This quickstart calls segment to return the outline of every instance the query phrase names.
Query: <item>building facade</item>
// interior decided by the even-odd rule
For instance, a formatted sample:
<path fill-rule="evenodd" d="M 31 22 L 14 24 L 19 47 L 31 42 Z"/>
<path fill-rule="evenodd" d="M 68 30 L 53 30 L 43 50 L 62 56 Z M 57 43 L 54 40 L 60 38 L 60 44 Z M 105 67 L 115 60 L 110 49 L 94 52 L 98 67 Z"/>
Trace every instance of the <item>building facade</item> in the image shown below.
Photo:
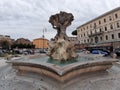
<path fill-rule="evenodd" d="M 74 42 L 76 44 L 78 44 L 78 40 L 77 37 L 68 37 L 68 40 Z"/>
<path fill-rule="evenodd" d="M 77 28 L 77 35 L 79 42 L 79 43 L 81 46 L 81 48 L 93 46 L 110 46 L 114 48 L 120 48 L 120 7 L 119 7 L 117 8 L 116 8 L 106 13 L 105 13 L 102 15 L 90 21 L 89 21 L 82 25 Z"/>
<path fill-rule="evenodd" d="M 48 44 L 49 40 L 41 38 L 38 38 L 33 40 L 33 45 L 35 45 L 35 48 L 42 49 L 47 49 L 48 48 Z"/>

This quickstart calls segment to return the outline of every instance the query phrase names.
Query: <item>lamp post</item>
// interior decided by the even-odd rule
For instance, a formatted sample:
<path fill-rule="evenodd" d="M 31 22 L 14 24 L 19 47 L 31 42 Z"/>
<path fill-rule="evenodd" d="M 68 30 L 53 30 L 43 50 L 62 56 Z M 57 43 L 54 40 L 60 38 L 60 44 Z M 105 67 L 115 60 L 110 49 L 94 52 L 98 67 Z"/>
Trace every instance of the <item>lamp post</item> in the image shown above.
<path fill-rule="evenodd" d="M 44 37 L 45 39 L 44 33 L 46 30 L 46 28 L 44 28 L 43 31 L 43 53 L 44 51 Z"/>

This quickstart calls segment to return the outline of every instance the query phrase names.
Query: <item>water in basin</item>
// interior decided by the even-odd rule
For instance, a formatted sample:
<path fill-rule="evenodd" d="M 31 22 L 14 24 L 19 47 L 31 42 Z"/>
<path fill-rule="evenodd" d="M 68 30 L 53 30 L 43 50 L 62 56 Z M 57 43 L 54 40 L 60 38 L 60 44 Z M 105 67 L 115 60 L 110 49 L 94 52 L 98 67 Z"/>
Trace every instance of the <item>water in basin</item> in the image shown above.
<path fill-rule="evenodd" d="M 28 58 L 24 58 L 19 61 L 30 63 L 37 63 L 35 64 L 45 63 L 54 64 L 59 66 L 63 66 L 77 62 L 83 62 L 92 61 L 95 59 L 91 57 L 84 57 L 86 56 L 75 58 L 77 59 L 73 59 L 66 61 L 61 61 L 59 62 L 58 60 L 54 60 L 48 57 L 49 56 L 43 56 L 45 57 L 40 57 Z"/>

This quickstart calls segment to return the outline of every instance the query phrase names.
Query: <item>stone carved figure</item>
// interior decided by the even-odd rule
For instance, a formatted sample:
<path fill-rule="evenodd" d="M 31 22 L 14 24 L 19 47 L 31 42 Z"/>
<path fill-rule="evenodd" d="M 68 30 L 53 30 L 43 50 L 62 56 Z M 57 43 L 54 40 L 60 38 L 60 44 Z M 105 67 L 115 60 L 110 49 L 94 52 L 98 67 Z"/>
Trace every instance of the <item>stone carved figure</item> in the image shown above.
<path fill-rule="evenodd" d="M 66 29 L 70 24 L 71 26 L 71 23 L 74 19 L 74 17 L 71 13 L 61 12 L 60 13 L 53 15 L 49 18 L 49 22 L 52 24 L 53 28 L 57 30 L 57 33 L 54 39 L 52 39 L 49 43 L 49 50 L 48 55 L 52 58 L 56 60 L 60 60 L 58 61 L 64 60 L 68 60 L 72 58 L 75 58 L 76 56 L 75 52 L 73 51 L 75 50 L 74 43 L 68 40 L 68 38 L 66 34 Z"/>

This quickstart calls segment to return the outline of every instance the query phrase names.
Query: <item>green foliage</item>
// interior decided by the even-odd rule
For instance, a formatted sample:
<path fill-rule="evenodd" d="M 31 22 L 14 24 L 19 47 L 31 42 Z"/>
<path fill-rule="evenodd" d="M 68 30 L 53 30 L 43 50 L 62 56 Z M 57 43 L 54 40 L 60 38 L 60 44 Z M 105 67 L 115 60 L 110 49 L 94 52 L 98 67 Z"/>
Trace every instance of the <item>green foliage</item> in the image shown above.
<path fill-rule="evenodd" d="M 35 45 L 27 44 L 13 44 L 11 47 L 12 49 L 17 48 L 23 49 L 24 48 L 28 49 L 35 48 Z"/>
<path fill-rule="evenodd" d="M 5 40 L 1 40 L 0 43 L 0 47 L 1 45 L 2 49 L 9 49 L 10 45 L 9 41 Z"/>

